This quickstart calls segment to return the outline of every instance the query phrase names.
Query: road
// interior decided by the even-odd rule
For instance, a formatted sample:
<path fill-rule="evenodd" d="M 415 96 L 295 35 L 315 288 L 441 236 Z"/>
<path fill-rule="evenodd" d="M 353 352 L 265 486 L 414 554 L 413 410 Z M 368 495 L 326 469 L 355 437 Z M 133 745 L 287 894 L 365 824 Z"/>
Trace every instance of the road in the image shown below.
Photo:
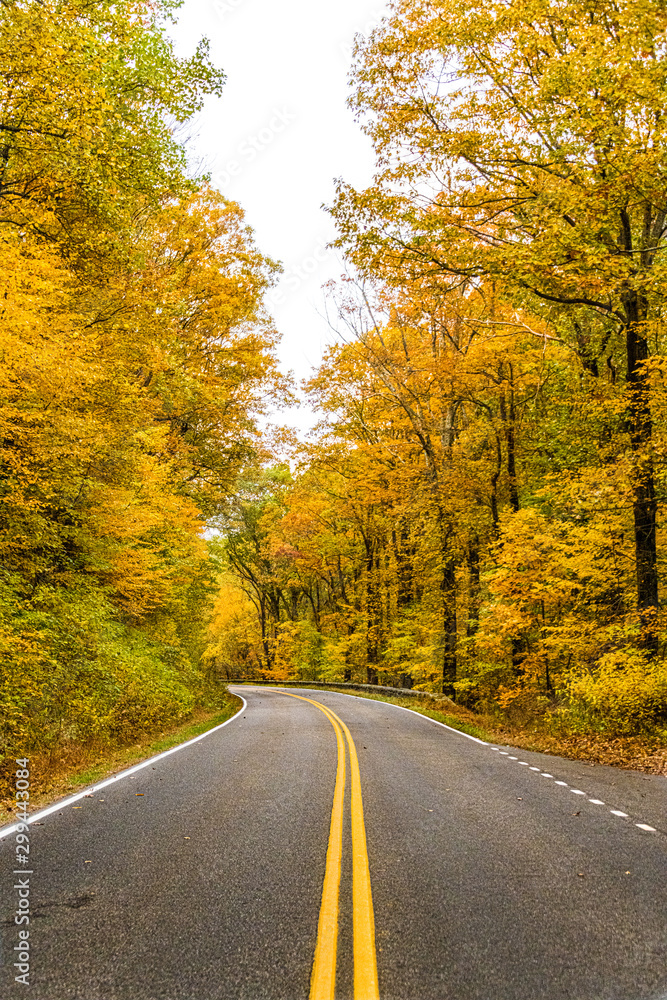
<path fill-rule="evenodd" d="M 13 950 L 17 943 L 14 832 L 0 841 L 3 965 L 0 969 L 0 997 L 51 1000 L 308 1000 L 316 945 L 321 959 L 319 997 L 325 997 L 327 970 L 335 969 L 335 1000 L 374 1000 L 373 969 L 376 961 L 380 1000 L 656 1000 L 667 996 L 667 779 L 480 743 L 395 706 L 331 692 L 238 687 L 248 706 L 225 727 L 55 812 L 30 828 L 30 986 L 14 983 Z M 360 787 L 354 788 L 354 747 L 359 761 Z M 371 878 L 364 897 L 364 869 Z"/>

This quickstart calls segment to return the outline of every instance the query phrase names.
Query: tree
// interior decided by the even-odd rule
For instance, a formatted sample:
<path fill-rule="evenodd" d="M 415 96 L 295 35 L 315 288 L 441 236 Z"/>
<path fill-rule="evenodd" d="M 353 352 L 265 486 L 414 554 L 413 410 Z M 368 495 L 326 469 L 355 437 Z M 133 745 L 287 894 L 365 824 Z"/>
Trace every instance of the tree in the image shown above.
<path fill-rule="evenodd" d="M 64 247 L 70 265 L 93 274 L 116 257 L 123 259 L 127 249 L 115 239 L 119 231 L 131 227 L 138 212 L 157 205 L 166 192 L 175 197 L 194 185 L 187 179 L 184 149 L 174 139 L 174 130 L 200 108 L 205 94 L 219 94 L 225 75 L 210 65 L 206 40 L 190 59 L 177 59 L 163 27 L 175 4 L 169 0 L 148 4 L 139 0 L 44 0 L 5 0 L 0 27 L 0 199 L 4 224 L 34 233 Z"/>
<path fill-rule="evenodd" d="M 357 90 L 354 102 L 374 142 L 378 160 L 377 184 L 363 193 L 341 184 L 335 209 L 343 244 L 360 271 L 397 283 L 441 275 L 461 279 L 503 281 L 517 309 L 528 306 L 548 323 L 552 334 L 567 342 L 590 373 L 598 372 L 605 354 L 611 367 L 622 349 L 625 363 L 627 441 L 632 461 L 633 507 L 638 607 L 644 612 L 652 647 L 656 640 L 649 624 L 658 602 L 655 479 L 650 384 L 645 364 L 659 331 L 664 309 L 664 247 L 667 200 L 664 122 L 667 66 L 661 50 L 667 15 L 662 2 L 566 2 L 510 0 L 492 3 L 400 0 L 393 14 L 359 50 L 355 73 Z"/>

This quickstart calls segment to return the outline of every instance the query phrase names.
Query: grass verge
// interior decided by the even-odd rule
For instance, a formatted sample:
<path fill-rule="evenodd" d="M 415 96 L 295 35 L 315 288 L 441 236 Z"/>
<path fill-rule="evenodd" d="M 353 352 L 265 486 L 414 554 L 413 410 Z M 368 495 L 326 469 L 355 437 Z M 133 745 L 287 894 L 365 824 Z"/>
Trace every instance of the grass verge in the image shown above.
<path fill-rule="evenodd" d="M 228 694 L 222 707 L 212 711 L 200 710 L 194 713 L 189 720 L 159 733 L 146 734 L 137 743 L 123 747 L 78 746 L 61 748 L 61 756 L 56 758 L 38 755 L 31 756 L 31 783 L 34 789 L 31 793 L 30 813 L 35 812 L 80 789 L 117 773 L 214 728 L 231 718 L 242 706 L 241 699 L 234 695 Z M 9 798 L 0 803 L 0 827 L 13 820 L 12 802 Z"/>

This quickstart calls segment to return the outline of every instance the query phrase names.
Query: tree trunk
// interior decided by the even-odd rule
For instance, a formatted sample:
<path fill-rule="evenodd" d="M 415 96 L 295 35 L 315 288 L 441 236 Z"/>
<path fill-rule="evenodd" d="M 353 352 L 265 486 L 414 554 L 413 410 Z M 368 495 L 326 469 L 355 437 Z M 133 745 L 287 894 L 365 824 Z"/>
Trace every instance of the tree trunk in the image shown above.
<path fill-rule="evenodd" d="M 498 537 L 499 531 L 498 489 L 498 482 L 502 469 L 502 452 L 500 439 L 496 433 L 496 458 L 497 460 L 496 469 L 491 477 L 491 494 L 490 498 L 492 518 L 493 532 L 494 537 Z"/>
<path fill-rule="evenodd" d="M 413 553 L 409 540 L 409 532 L 404 522 L 401 520 L 398 531 L 392 531 L 392 543 L 395 557 L 398 589 L 397 590 L 397 605 L 399 609 L 408 605 L 412 599 L 413 581 Z"/>
<path fill-rule="evenodd" d="M 266 669 L 272 669 L 272 660 L 270 644 L 267 634 L 267 626 L 266 603 L 263 597 L 260 600 L 260 614 L 261 636 L 266 665 Z"/>
<path fill-rule="evenodd" d="M 375 550 L 375 545 L 371 543 L 367 545 L 366 558 L 366 603 L 367 625 L 367 684 L 378 684 L 377 668 L 379 663 L 381 620 L 382 611 L 378 577 L 376 568 L 378 561 Z"/>
<path fill-rule="evenodd" d="M 449 558 L 443 568 L 443 572 L 441 588 L 443 597 L 443 649 L 442 672 L 443 693 L 451 698 L 455 698 L 455 691 L 454 684 L 457 678 L 457 628 L 455 567 L 454 560 Z"/>
<path fill-rule="evenodd" d="M 626 330 L 627 380 L 629 393 L 628 424 L 633 460 L 633 506 L 637 583 L 637 605 L 649 630 L 647 645 L 655 649 L 656 641 L 654 629 L 650 623 L 651 613 L 658 605 L 658 578 L 656 536 L 657 507 L 653 461 L 651 452 L 652 434 L 652 420 L 650 408 L 650 389 L 644 363 L 648 357 L 648 345 L 645 327 L 648 310 L 646 300 L 635 291 L 625 297 L 624 304 L 628 322 Z"/>
<path fill-rule="evenodd" d="M 475 534 L 470 542 L 468 550 L 469 580 L 468 615 L 467 634 L 470 638 L 477 632 L 479 625 L 480 595 L 480 572 L 479 549 L 479 537 Z"/>
<path fill-rule="evenodd" d="M 515 512 L 519 511 L 519 502 L 516 467 L 516 413 L 513 387 L 510 382 L 508 393 L 508 418 L 506 431 L 507 443 L 507 461 L 510 507 Z M 510 365 L 510 379 L 514 376 Z"/>

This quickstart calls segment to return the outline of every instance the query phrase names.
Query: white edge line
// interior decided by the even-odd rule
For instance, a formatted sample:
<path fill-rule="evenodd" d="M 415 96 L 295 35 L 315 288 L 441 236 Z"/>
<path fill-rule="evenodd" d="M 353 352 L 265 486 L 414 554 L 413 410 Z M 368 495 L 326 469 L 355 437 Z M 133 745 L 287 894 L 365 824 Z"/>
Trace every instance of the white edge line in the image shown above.
<path fill-rule="evenodd" d="M 361 697 L 361 701 L 378 701 L 382 704 L 389 705 L 394 708 L 404 710 L 440 726 L 452 732 L 465 737 L 479 744 L 487 746 L 490 745 L 485 741 L 433 719 L 429 716 L 424 715 L 406 707 L 396 705 L 390 702 L 385 702 L 378 699 L 366 698 Z M 282 689 L 276 686 L 263 685 L 254 689 L 259 691 L 264 690 L 279 690 L 283 691 L 289 689 Z M 358 696 L 344 692 L 330 691 L 325 690 L 321 693 L 328 693 L 339 694 L 346 697 L 357 698 Z M 302 689 L 296 688 L 296 690 L 307 690 L 313 693 L 317 693 L 319 689 Z"/>
<path fill-rule="evenodd" d="M 87 787 L 81 791 L 64 799 L 29 816 L 26 822 L 29 825 L 69 806 L 86 796 L 99 791 L 122 779 L 127 777 L 167 757 L 176 752 L 194 744 L 225 727 L 247 709 L 247 701 L 239 694 L 243 703 L 242 707 L 231 717 L 223 723 L 187 741 L 177 745 L 157 755 L 150 757 L 143 761 L 100 782 Z M 0 840 L 18 829 L 19 823 L 14 824 L 0 828 Z"/>
<path fill-rule="evenodd" d="M 411 709 L 388 702 L 380 701 L 380 699 L 364 698 L 361 700 L 377 702 L 399 709 L 407 711 L 421 718 L 434 723 L 454 733 L 465 737 L 479 744 L 487 746 L 494 750 L 499 749 L 489 743 L 464 732 L 437 721 L 429 716 L 423 715 Z M 329 691 L 325 689 L 296 688 L 299 690 L 306 690 L 312 693 L 316 693 L 322 689 L 323 693 L 338 694 L 346 697 L 357 698 L 360 696 L 337 691 Z M 271 690 L 277 690 L 283 692 L 290 689 L 279 688 L 279 686 L 263 685 L 257 687 L 250 685 L 238 685 L 249 687 L 254 691 Z M 646 829 L 656 833 L 655 829 L 644 824 L 634 823 L 642 829 Z M 561 784 L 567 786 L 567 782 L 557 781 L 554 784 Z M 576 794 L 587 794 L 578 790 L 577 789 Z M 0 836 L 3 834 L 0 829 Z M 518 761 L 517 759 L 517 763 L 525 763 Z"/>

